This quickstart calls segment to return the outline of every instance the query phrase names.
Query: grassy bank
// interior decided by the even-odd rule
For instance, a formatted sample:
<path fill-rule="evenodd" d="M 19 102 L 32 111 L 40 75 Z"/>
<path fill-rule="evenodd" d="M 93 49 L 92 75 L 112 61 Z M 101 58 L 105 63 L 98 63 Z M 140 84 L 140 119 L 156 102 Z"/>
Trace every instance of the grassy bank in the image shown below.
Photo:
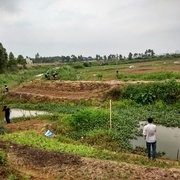
<path fill-rule="evenodd" d="M 20 144 L 22 144 L 35 147 L 42 149 L 50 150 L 54 151 L 61 152 L 69 153 L 85 157 L 95 158 L 99 159 L 110 160 L 121 162 L 125 162 L 133 164 L 143 165 L 150 166 L 156 166 L 162 168 L 166 168 L 179 167 L 179 162 L 167 161 L 169 162 L 163 161 L 150 161 L 146 158 L 141 156 L 134 156 L 129 154 L 123 153 L 118 153 L 105 150 L 101 150 L 97 148 L 88 146 L 81 144 L 76 145 L 74 144 L 69 144 L 61 142 L 60 142 L 56 139 L 51 139 L 44 137 L 43 138 L 40 134 L 35 131 L 29 131 L 25 132 L 9 134 L 8 134 L 1 136 L 0 135 L 1 139 L 12 142 Z M 8 145 L 7 143 L 7 147 L 8 149 Z"/>

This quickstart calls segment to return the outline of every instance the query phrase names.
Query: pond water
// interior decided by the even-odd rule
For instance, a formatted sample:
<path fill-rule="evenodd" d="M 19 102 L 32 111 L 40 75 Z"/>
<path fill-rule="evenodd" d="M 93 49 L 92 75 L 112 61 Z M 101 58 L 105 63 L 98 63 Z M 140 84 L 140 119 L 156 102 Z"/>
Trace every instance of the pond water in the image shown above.
<path fill-rule="evenodd" d="M 162 125 L 157 125 L 157 134 L 156 132 L 157 138 L 157 151 L 162 151 L 166 153 L 165 157 L 171 159 L 176 160 L 177 158 L 177 151 L 180 150 L 180 128 L 172 128 L 161 126 Z M 16 109 L 11 109 L 11 113 L 10 118 L 14 118 L 26 116 L 34 116 L 38 115 L 47 114 L 47 112 L 43 111 L 30 110 Z M 131 140 L 131 143 L 134 149 L 137 146 L 141 146 L 145 147 L 145 141 L 143 137 L 139 137 L 135 140 Z M 2 106 L 0 106 L 0 121 L 4 120 L 4 112 L 2 112 Z M 141 122 L 140 125 L 141 130 L 146 123 L 146 122 Z M 179 160 L 180 158 L 180 153 L 179 155 Z"/>
<path fill-rule="evenodd" d="M 177 159 L 177 153 L 179 149 L 180 151 L 180 128 L 172 128 L 166 127 L 159 125 L 157 125 L 157 131 L 156 135 L 157 139 L 157 151 L 165 152 L 166 154 L 164 157 L 175 160 Z M 145 141 L 143 137 L 138 137 L 137 140 L 131 140 L 131 143 L 133 146 L 134 149 L 137 146 L 141 146 L 145 147 L 146 145 Z M 145 122 L 141 122 L 140 125 L 141 130 L 145 124 Z M 180 154 L 179 157 L 178 159 L 180 159 Z"/>
<path fill-rule="evenodd" d="M 14 118 L 26 116 L 25 117 L 31 116 L 35 116 L 45 114 L 47 114 L 47 112 L 43 111 L 30 110 L 16 109 L 11 109 L 11 111 L 10 118 Z M 2 112 L 3 107 L 1 105 L 0 108 L 0 121 L 4 120 L 4 112 Z"/>

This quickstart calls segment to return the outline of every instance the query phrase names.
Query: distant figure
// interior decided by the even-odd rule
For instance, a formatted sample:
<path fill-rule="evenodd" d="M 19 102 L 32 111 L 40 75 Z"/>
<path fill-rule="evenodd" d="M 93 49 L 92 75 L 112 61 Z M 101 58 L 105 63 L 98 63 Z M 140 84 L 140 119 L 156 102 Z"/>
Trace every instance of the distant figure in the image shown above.
<path fill-rule="evenodd" d="M 45 78 L 48 80 L 50 80 L 50 75 L 49 68 L 45 74 Z"/>
<path fill-rule="evenodd" d="M 119 70 L 116 70 L 116 76 L 118 79 L 119 75 Z"/>
<path fill-rule="evenodd" d="M 51 74 L 47 73 L 46 72 L 45 77 L 47 80 L 50 80 L 50 75 Z"/>
<path fill-rule="evenodd" d="M 148 118 L 148 124 L 144 126 L 143 131 L 143 135 L 146 141 L 146 144 L 148 156 L 149 160 L 151 157 L 151 146 L 152 148 L 152 159 L 155 160 L 156 156 L 156 125 L 153 124 L 153 118 Z"/>
<path fill-rule="evenodd" d="M 6 106 L 4 106 L 2 111 L 6 112 L 5 113 L 5 117 L 7 124 L 10 123 L 10 108 Z"/>
<path fill-rule="evenodd" d="M 4 94 L 9 92 L 9 89 L 7 85 L 5 85 L 5 89 L 3 91 Z"/>
<path fill-rule="evenodd" d="M 53 74 L 53 78 L 54 80 L 57 79 L 58 72 L 57 74 L 56 70 Z"/>

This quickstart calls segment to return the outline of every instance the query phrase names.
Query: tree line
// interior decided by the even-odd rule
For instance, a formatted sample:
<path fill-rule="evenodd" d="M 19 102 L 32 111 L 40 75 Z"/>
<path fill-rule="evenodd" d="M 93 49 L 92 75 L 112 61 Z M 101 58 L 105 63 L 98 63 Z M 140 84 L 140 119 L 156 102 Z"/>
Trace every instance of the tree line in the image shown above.
<path fill-rule="evenodd" d="M 99 60 L 109 61 L 126 60 L 126 59 L 130 60 L 135 59 L 139 59 L 143 58 L 152 57 L 155 55 L 154 51 L 152 49 L 148 49 L 144 52 L 146 53 L 134 53 L 134 54 L 130 52 L 128 56 L 129 57 L 126 57 L 121 54 L 116 54 L 104 55 L 102 56 L 98 54 L 97 53 L 95 57 L 88 56 L 90 57 L 84 57 L 81 55 L 77 56 L 73 55 L 69 56 L 62 56 L 46 57 L 42 57 L 38 54 L 40 53 L 35 54 L 35 58 L 33 60 L 34 63 L 41 63 L 56 62 L 58 61 L 63 63 L 64 62 L 75 62 L 90 61 L 94 60 L 101 61 Z"/>
<path fill-rule="evenodd" d="M 98 64 L 104 63 L 105 65 L 109 61 L 116 63 L 121 60 L 138 60 L 143 61 L 147 59 L 166 57 L 167 58 L 171 57 L 173 58 L 180 57 L 180 55 L 179 53 L 171 54 L 167 54 L 159 56 L 156 56 L 154 50 L 152 49 L 148 49 L 143 53 L 135 53 L 129 52 L 128 56 L 126 57 L 121 54 L 117 54 L 103 55 L 103 56 L 98 54 L 97 53 L 95 57 L 88 56 L 90 57 L 84 57 L 81 55 L 77 56 L 73 55 L 69 56 L 63 56 L 43 57 L 40 56 L 39 53 L 35 54 L 35 58 L 31 58 L 31 59 L 33 62 L 34 63 L 46 63 L 59 62 L 63 63 L 78 62 L 86 62 L 94 60 L 101 62 Z M 11 52 L 8 54 L 2 44 L 1 42 L 0 44 L 0 73 L 2 73 L 7 70 L 11 70 L 9 71 L 15 70 L 19 68 L 26 68 L 26 60 L 22 55 L 18 55 L 18 56 L 16 59 L 14 56 L 12 52 Z"/>
<path fill-rule="evenodd" d="M 8 54 L 6 50 L 3 46 L 1 42 L 0 43 L 0 73 L 3 73 L 8 70 L 10 71 L 14 71 L 18 69 L 18 66 L 24 68 L 26 68 L 26 62 L 25 58 L 21 55 L 18 55 L 18 56 L 16 59 L 13 53 L 11 52 Z"/>

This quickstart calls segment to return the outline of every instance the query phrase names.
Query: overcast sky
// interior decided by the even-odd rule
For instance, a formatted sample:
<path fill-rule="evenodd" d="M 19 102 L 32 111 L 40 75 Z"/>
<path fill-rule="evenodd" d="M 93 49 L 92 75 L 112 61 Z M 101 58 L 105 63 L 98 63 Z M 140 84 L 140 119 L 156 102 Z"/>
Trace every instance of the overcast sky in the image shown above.
<path fill-rule="evenodd" d="M 126 57 L 130 52 L 135 53 L 144 53 L 146 49 L 153 49 L 156 54 L 176 52 L 175 51 L 180 49 L 180 0 L 0 0 L 0 41 L 6 49 L 7 53 L 12 52 L 16 57 L 20 54 L 34 58 L 34 57 L 37 52 L 43 57 L 47 56 L 76 55 L 90 56 L 95 57 L 96 54 L 102 55 L 117 54 L 121 54 Z"/>

